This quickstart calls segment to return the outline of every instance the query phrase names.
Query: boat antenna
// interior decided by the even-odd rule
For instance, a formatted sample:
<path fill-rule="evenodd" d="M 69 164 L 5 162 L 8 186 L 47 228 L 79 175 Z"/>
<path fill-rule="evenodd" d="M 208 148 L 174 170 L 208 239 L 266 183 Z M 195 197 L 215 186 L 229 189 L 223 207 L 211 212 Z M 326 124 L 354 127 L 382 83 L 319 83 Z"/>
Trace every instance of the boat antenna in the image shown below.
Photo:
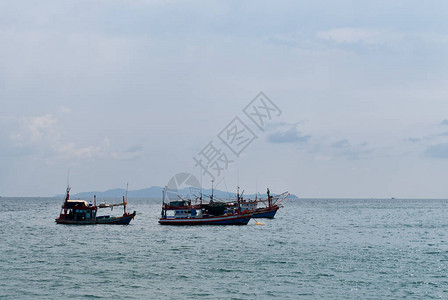
<path fill-rule="evenodd" d="M 228 198 L 232 198 L 231 195 L 231 193 L 230 193 L 228 188 L 226 184 L 225 178 L 223 178 L 223 180 L 227 194 L 228 194 Z"/>
<path fill-rule="evenodd" d="M 256 190 L 255 197 L 255 201 L 257 201 L 258 186 L 258 181 L 256 178 Z"/>
<path fill-rule="evenodd" d="M 162 191 L 163 196 L 162 201 L 163 199 L 163 204 L 165 204 L 166 196 L 166 192 L 167 186 L 165 186 Z"/>
<path fill-rule="evenodd" d="M 240 196 L 239 191 L 240 187 L 238 185 L 237 188 L 237 201 L 238 209 L 238 213 L 241 213 Z"/>
<path fill-rule="evenodd" d="M 212 181 L 212 188 L 211 201 L 213 201 L 214 188 L 213 183 L 214 183 L 214 179 L 212 179 L 211 183 Z"/>
<path fill-rule="evenodd" d="M 69 185 L 69 171 L 68 169 L 67 182 L 66 195 L 64 203 L 64 214 L 67 214 L 68 208 L 68 204 L 70 189 L 71 189 Z"/>
<path fill-rule="evenodd" d="M 202 195 L 202 183 L 203 185 L 202 177 L 202 173 L 200 170 L 199 174 L 200 172 L 199 176 L 200 174 L 200 191 Z"/>
<path fill-rule="evenodd" d="M 69 189 L 69 180 L 70 170 L 68 167 L 67 178 L 67 186 Z"/>
<path fill-rule="evenodd" d="M 239 186 L 239 168 L 237 165 L 237 186 Z"/>
<path fill-rule="evenodd" d="M 128 199 L 128 189 L 129 183 L 127 183 L 126 192 L 126 202 Z"/>
<path fill-rule="evenodd" d="M 124 215 L 127 215 L 126 207 L 127 203 L 127 199 L 128 199 L 127 195 L 128 193 L 128 189 L 129 183 L 127 183 L 126 192 L 126 199 L 124 195 L 123 197 L 123 203 Z"/>
<path fill-rule="evenodd" d="M 268 206 L 271 207 L 272 205 L 272 197 L 270 195 L 270 191 L 268 187 L 267 190 L 268 202 Z"/>

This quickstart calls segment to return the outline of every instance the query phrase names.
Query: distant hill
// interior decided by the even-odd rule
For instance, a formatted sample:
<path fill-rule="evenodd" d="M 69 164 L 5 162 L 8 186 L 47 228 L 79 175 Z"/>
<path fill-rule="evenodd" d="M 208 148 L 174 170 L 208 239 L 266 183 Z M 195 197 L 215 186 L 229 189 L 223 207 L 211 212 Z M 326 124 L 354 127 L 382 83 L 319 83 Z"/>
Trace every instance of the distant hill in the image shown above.
<path fill-rule="evenodd" d="M 95 194 L 99 198 L 119 198 L 126 195 L 126 190 L 121 188 L 115 188 L 103 192 L 97 191 L 86 192 L 82 192 L 70 195 L 71 198 L 77 198 L 92 199 Z M 163 187 L 153 186 L 148 188 L 136 190 L 128 191 L 127 195 L 130 198 L 162 198 L 162 193 Z M 184 188 L 177 191 L 168 191 L 169 195 L 173 195 L 178 194 L 181 196 L 190 195 L 199 195 L 201 191 L 195 188 Z M 236 193 L 229 193 L 224 191 L 218 190 L 214 190 L 214 198 L 229 198 L 236 197 Z M 202 189 L 202 194 L 205 196 L 211 195 L 211 189 Z M 245 198 L 254 198 L 256 194 L 248 195 L 243 194 Z M 55 196 L 60 198 L 66 196 L 63 194 L 59 194 Z M 299 198 L 295 195 L 291 195 L 287 198 Z M 265 194 L 258 194 L 265 198 L 268 196 Z M 272 195 L 276 195 L 273 192 Z"/>

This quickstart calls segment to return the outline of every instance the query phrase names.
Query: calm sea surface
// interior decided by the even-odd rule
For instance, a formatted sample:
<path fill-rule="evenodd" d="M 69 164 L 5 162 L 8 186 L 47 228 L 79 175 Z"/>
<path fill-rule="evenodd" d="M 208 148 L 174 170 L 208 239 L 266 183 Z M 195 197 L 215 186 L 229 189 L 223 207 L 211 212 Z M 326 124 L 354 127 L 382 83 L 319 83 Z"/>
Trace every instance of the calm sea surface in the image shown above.
<path fill-rule="evenodd" d="M 63 199 L 47 198 L 0 198 L 0 299 L 84 299 L 88 298 L 165 299 L 217 299 L 345 299 L 448 298 L 448 200 L 392 200 L 352 199 L 348 200 L 304 199 L 287 201 L 274 220 L 262 220 L 265 226 L 255 226 L 253 220 L 246 226 L 171 227 L 158 225 L 157 220 L 160 213 L 160 200 L 142 199 L 129 199 L 129 211 L 135 210 L 139 213 L 129 226 L 77 226 L 57 225 L 53 220 L 58 216 Z M 104 209 L 105 214 L 111 213 L 109 209 Z M 120 212 L 116 208 L 112 214 Z"/>

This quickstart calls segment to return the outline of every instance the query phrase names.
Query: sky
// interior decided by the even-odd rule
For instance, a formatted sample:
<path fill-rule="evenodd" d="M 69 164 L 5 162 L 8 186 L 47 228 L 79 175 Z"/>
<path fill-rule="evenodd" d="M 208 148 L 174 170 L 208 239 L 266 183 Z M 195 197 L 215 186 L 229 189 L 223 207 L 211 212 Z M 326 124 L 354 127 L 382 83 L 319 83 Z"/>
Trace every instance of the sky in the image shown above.
<path fill-rule="evenodd" d="M 213 175 L 215 187 L 234 192 L 239 185 L 248 193 L 263 191 L 268 187 L 275 192 L 289 191 L 300 197 L 427 198 L 448 198 L 448 31 L 448 2 L 444 1 L 214 1 L 105 0 L 29 1 L 0 1 L 0 196 L 51 196 L 64 193 L 68 178 L 73 192 L 98 191 L 129 186 L 130 190 L 165 185 L 180 173 L 190 173 L 209 189 Z"/>

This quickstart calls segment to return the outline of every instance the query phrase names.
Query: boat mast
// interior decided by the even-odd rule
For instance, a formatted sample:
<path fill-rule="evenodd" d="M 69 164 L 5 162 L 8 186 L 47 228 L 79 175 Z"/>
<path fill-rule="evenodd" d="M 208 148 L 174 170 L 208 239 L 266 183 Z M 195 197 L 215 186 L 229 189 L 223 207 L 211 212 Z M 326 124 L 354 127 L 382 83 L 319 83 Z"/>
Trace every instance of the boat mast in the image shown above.
<path fill-rule="evenodd" d="M 69 180 L 69 170 L 68 168 L 67 178 L 67 182 L 66 197 L 64 203 L 64 213 L 66 216 L 68 208 L 69 193 L 71 188 L 70 189 Z"/>
<path fill-rule="evenodd" d="M 127 183 L 126 194 L 126 200 L 127 202 L 128 194 L 128 189 L 129 183 Z"/>
<path fill-rule="evenodd" d="M 68 204 L 69 196 L 70 189 L 71 189 L 69 185 L 67 185 L 66 193 L 66 197 L 64 203 L 64 214 L 67 214 L 68 205 L 66 204 Z"/>
<path fill-rule="evenodd" d="M 211 202 L 213 202 L 214 187 L 213 185 L 214 181 L 212 178 L 212 191 L 211 198 Z"/>
<path fill-rule="evenodd" d="M 271 207 L 272 205 L 272 197 L 270 195 L 270 191 L 268 187 L 267 189 L 268 203 L 268 207 Z"/>
<path fill-rule="evenodd" d="M 123 196 L 123 200 L 124 214 L 125 216 L 127 214 L 126 210 L 126 206 L 127 202 L 125 200 L 125 196 Z"/>
<path fill-rule="evenodd" d="M 240 196 L 239 191 L 240 187 L 238 185 L 237 188 L 237 199 L 238 209 L 238 213 L 241 213 Z"/>
<path fill-rule="evenodd" d="M 256 189 L 255 198 L 255 202 L 257 202 L 257 198 L 258 188 L 258 182 L 256 179 Z"/>
<path fill-rule="evenodd" d="M 165 217 L 166 215 L 166 206 L 165 202 L 166 198 L 166 192 L 167 186 L 165 186 L 162 191 L 163 196 L 162 201 L 163 201 L 162 205 L 162 209 L 161 213 L 162 217 Z"/>
<path fill-rule="evenodd" d="M 126 199 L 125 201 L 125 196 L 123 196 L 123 200 L 124 212 L 125 216 L 127 214 L 126 209 L 127 200 L 128 188 L 129 183 L 127 183 L 126 194 Z"/>

